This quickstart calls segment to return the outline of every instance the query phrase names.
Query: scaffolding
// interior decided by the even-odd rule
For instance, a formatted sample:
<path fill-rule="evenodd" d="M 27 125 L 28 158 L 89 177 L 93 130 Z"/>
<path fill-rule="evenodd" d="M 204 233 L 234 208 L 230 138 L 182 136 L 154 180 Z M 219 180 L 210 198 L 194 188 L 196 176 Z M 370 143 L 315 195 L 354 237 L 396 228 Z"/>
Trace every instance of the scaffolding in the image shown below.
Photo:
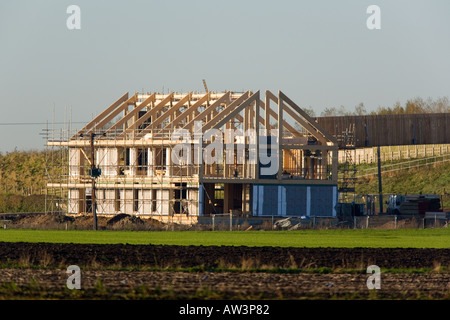
<path fill-rule="evenodd" d="M 357 168 L 354 160 L 356 156 L 355 138 L 355 126 L 353 122 L 344 132 L 338 137 L 339 149 L 344 151 L 344 160 L 339 164 L 338 171 L 339 176 L 338 181 L 338 189 L 342 201 L 347 202 L 351 200 L 354 201 L 355 191 L 356 179 Z M 353 195 L 353 199 L 350 199 L 350 195 Z"/>
<path fill-rule="evenodd" d="M 125 213 L 154 218 L 163 221 L 182 223 L 195 223 L 200 215 L 235 212 L 252 212 L 252 185 L 257 184 L 303 184 L 328 185 L 337 183 L 337 141 L 327 133 L 299 107 L 280 91 L 277 96 L 265 90 L 265 101 L 260 99 L 260 92 L 219 92 L 208 91 L 204 93 L 193 92 L 183 93 L 137 93 L 131 96 L 126 93 L 82 128 L 73 131 L 70 124 L 63 129 L 46 128 L 47 149 L 46 164 L 47 186 L 46 211 L 57 211 L 72 214 L 88 214 L 94 211 L 101 215 L 111 215 Z M 276 172 L 269 176 L 262 174 L 264 165 L 260 158 L 260 149 L 268 146 L 272 148 L 278 162 Z M 270 103 L 277 105 L 276 111 L 271 108 Z"/>

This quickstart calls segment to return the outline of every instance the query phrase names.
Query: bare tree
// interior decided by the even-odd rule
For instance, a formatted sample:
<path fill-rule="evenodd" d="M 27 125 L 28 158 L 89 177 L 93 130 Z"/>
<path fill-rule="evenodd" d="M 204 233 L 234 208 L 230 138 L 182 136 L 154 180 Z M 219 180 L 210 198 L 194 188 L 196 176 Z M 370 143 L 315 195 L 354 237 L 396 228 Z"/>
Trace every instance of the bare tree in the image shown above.
<path fill-rule="evenodd" d="M 325 108 L 325 110 L 321 112 L 321 116 L 324 117 L 335 116 L 337 115 L 337 111 L 335 107 L 329 107 Z"/>
<path fill-rule="evenodd" d="M 355 107 L 355 115 L 359 115 L 359 116 L 367 114 L 367 111 L 364 105 L 365 104 L 361 102 L 361 103 L 356 106 Z"/>

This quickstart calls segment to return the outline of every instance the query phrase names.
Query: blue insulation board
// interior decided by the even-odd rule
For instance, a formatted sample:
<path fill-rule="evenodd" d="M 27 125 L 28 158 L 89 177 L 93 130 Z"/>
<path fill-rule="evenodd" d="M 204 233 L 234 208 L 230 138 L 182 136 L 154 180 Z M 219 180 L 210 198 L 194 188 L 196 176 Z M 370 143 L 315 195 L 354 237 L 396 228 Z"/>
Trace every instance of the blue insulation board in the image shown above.
<path fill-rule="evenodd" d="M 261 185 L 253 185 L 253 214 L 259 216 L 320 216 L 329 217 L 336 216 L 336 211 L 335 207 L 337 203 L 338 195 L 336 185 Z"/>

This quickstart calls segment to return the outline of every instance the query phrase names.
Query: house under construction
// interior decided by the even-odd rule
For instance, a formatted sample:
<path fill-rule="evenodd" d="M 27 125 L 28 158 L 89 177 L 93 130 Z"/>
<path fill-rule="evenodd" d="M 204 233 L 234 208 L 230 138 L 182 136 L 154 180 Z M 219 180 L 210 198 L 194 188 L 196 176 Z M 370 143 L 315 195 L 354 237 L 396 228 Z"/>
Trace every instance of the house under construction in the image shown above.
<path fill-rule="evenodd" d="M 92 213 L 94 200 L 97 215 L 125 213 L 184 223 L 195 223 L 198 216 L 226 213 L 241 213 L 256 216 L 334 216 L 337 199 L 338 144 L 335 138 L 323 130 L 320 125 L 284 94 L 280 90 L 277 95 L 266 90 L 263 97 L 261 92 L 211 92 L 205 87 L 206 93 L 137 93 L 131 96 L 126 93 L 81 129 L 73 132 L 67 130 L 57 136 L 55 132 L 48 132 L 47 146 L 50 150 L 48 158 L 48 195 L 58 195 L 59 206 L 71 214 Z"/>

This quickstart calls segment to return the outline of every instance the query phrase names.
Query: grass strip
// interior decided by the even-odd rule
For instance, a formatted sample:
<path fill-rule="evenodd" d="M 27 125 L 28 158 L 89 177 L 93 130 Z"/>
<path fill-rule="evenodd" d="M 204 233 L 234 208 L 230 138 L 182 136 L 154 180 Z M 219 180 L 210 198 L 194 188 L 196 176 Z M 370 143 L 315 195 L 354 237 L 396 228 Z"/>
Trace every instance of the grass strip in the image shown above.
<path fill-rule="evenodd" d="M 398 229 L 394 230 L 368 229 L 338 229 L 316 230 L 276 231 L 141 231 L 118 231 L 62 230 L 9 229 L 0 231 L 0 242 L 29 242 L 99 244 L 133 244 L 215 246 L 248 246 L 293 247 L 320 247 L 351 248 L 360 247 L 383 248 L 450 248 L 450 228 L 440 228 L 438 229 Z"/>

